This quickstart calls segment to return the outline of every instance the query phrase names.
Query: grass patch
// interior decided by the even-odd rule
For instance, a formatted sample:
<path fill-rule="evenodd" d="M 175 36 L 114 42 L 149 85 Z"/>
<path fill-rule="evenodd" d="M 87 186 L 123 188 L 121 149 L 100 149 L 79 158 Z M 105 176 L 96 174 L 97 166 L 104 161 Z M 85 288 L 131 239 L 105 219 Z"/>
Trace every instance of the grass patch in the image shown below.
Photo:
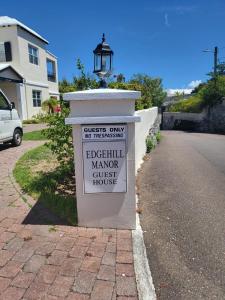
<path fill-rule="evenodd" d="M 18 161 L 13 171 L 13 174 L 16 180 L 24 191 L 35 199 L 41 202 L 53 212 L 62 218 L 67 220 L 70 224 L 75 225 L 77 224 L 77 217 L 75 195 L 75 181 L 74 176 L 65 169 L 60 167 L 55 157 L 47 146 L 42 145 L 25 153 Z"/>
<path fill-rule="evenodd" d="M 40 131 L 36 131 L 28 132 L 23 134 L 23 140 L 46 140 L 46 136 L 44 134 L 44 130 L 38 130 Z"/>

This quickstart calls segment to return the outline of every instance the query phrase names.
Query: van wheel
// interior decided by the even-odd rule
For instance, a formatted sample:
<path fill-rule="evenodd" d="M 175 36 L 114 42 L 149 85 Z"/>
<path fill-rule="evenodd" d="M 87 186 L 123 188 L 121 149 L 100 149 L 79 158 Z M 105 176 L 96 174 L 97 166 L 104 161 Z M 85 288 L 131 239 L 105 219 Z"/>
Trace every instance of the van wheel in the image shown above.
<path fill-rule="evenodd" d="M 19 129 L 15 129 L 14 132 L 12 141 L 12 145 L 15 146 L 19 146 L 21 144 L 22 140 L 22 131 Z"/>

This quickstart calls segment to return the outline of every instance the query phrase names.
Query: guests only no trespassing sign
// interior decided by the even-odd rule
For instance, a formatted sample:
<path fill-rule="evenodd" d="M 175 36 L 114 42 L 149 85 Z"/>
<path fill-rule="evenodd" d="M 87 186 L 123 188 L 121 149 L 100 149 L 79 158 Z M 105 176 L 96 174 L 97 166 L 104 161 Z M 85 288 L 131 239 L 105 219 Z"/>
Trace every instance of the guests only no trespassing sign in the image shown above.
<path fill-rule="evenodd" d="M 126 153 L 127 125 L 122 124 L 110 125 L 106 125 L 82 125 L 82 132 L 83 156 L 84 184 L 84 193 L 125 193 L 127 190 L 127 178 Z"/>

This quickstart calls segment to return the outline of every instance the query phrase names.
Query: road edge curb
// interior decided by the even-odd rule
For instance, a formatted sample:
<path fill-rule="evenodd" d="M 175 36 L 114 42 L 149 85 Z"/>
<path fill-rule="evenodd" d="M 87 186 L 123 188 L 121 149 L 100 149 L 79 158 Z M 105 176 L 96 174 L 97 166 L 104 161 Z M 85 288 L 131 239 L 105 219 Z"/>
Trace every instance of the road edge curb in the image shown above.
<path fill-rule="evenodd" d="M 156 300 L 156 297 L 155 290 L 150 269 L 147 257 L 146 249 L 144 241 L 143 232 L 140 222 L 139 214 L 137 212 L 136 219 L 136 230 L 132 230 L 133 250 L 134 262 L 134 266 L 136 278 L 137 287 L 138 291 L 138 296 L 139 300 Z M 137 204 L 139 200 L 137 196 L 136 199 Z"/>

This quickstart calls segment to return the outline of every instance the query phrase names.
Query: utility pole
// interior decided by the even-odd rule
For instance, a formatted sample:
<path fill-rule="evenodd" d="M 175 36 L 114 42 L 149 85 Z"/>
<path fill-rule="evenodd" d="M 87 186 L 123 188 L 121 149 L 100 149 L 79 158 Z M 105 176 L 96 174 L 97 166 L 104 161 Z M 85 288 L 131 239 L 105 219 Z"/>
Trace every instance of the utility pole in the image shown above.
<path fill-rule="evenodd" d="M 214 77 L 216 78 L 217 73 L 217 69 L 218 55 L 218 48 L 219 47 L 215 46 L 214 51 Z"/>
<path fill-rule="evenodd" d="M 216 46 L 215 45 L 214 50 L 206 49 L 202 51 L 205 52 L 213 52 L 214 54 L 214 77 L 215 79 L 217 75 L 217 71 L 218 55 L 218 47 Z"/>

